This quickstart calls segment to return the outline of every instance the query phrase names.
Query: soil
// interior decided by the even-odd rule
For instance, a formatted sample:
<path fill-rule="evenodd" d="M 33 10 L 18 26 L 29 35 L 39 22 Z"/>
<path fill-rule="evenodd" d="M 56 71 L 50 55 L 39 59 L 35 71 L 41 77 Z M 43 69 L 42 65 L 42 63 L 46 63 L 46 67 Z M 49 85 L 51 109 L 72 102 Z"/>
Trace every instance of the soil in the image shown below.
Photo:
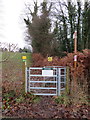
<path fill-rule="evenodd" d="M 41 96 L 41 98 L 39 102 L 37 103 L 27 103 L 28 99 L 26 99 L 26 102 L 17 104 L 14 104 L 8 111 L 7 108 L 4 112 L 3 110 L 3 116 L 14 118 L 53 118 L 51 119 L 58 118 L 80 118 L 78 119 L 85 118 L 90 119 L 90 117 L 88 113 L 88 112 L 90 109 L 87 105 L 71 105 L 67 106 L 63 104 L 58 104 L 55 102 L 53 97 L 47 96 Z"/>

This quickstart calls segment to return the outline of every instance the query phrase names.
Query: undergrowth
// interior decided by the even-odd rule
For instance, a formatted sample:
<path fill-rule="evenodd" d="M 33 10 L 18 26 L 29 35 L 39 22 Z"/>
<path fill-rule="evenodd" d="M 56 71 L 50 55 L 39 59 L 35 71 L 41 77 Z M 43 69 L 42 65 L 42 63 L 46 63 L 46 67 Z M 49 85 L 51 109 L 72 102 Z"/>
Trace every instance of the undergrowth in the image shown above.
<path fill-rule="evenodd" d="M 24 93 L 20 95 L 17 96 L 14 90 L 10 91 L 9 92 L 4 94 L 3 97 L 2 102 L 3 102 L 2 106 L 2 110 L 9 109 L 10 109 L 10 107 L 15 105 L 16 104 L 25 103 L 29 104 L 33 103 L 37 103 L 40 102 L 40 97 L 38 96 L 36 96 L 31 93 Z"/>
<path fill-rule="evenodd" d="M 55 97 L 55 102 L 58 104 L 70 105 L 71 104 L 70 97 L 67 95 L 63 94 L 61 95 L 56 98 Z"/>
<path fill-rule="evenodd" d="M 88 97 L 89 99 L 89 97 L 82 93 L 81 95 L 81 91 L 80 94 L 76 96 L 72 97 L 74 96 L 63 94 L 55 98 L 55 102 L 58 104 L 62 104 L 70 106 L 68 105 L 90 105 L 89 101 Z"/>

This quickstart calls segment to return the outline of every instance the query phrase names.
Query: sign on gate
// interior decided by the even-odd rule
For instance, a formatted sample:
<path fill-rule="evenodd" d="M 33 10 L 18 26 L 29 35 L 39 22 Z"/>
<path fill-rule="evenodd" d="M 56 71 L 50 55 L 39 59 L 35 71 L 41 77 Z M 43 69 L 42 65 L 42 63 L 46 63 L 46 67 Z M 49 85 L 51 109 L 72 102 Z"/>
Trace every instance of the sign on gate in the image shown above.
<path fill-rule="evenodd" d="M 54 96 L 52 95 L 59 96 L 60 96 L 61 92 L 61 91 L 65 89 L 66 77 L 66 67 L 58 66 L 59 67 L 55 66 L 57 67 L 53 66 L 55 67 L 43 67 L 45 68 L 39 67 L 34 67 L 26 68 L 26 92 L 33 92 L 34 95 L 49 95 Z"/>
<path fill-rule="evenodd" d="M 43 68 L 42 72 L 42 76 L 53 76 L 53 68 Z"/>

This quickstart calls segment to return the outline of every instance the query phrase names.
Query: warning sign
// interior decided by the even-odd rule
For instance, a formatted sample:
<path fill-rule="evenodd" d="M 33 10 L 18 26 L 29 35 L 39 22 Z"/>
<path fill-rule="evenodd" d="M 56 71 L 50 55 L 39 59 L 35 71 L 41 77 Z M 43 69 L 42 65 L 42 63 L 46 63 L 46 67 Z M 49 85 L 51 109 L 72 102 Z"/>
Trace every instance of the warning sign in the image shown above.
<path fill-rule="evenodd" d="M 48 61 L 52 61 L 52 57 L 48 57 Z"/>

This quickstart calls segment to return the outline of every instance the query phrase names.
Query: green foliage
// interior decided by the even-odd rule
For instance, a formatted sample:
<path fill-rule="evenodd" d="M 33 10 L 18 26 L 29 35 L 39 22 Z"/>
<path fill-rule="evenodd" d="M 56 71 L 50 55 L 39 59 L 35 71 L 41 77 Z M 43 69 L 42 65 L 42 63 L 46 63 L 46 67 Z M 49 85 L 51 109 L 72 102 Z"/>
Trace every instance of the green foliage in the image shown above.
<path fill-rule="evenodd" d="M 57 97 L 56 99 L 55 97 L 55 102 L 59 104 L 69 105 L 71 103 L 70 99 L 68 95 L 62 94 L 62 95 Z"/>
<path fill-rule="evenodd" d="M 85 1 L 84 6 L 83 8 L 81 0 L 80 2 L 77 1 L 76 3 L 71 0 L 70 2 L 66 3 L 67 2 L 62 3 L 59 1 L 53 5 L 55 7 L 52 7 L 52 4 L 49 6 L 48 2 L 42 2 L 41 6 L 40 4 L 41 10 L 42 11 L 39 11 L 39 6 L 38 8 L 37 3 L 38 2 L 34 3 L 34 12 L 31 12 L 30 16 L 29 15 L 27 19 L 24 19 L 28 29 L 29 39 L 29 44 L 31 39 L 32 41 L 33 52 L 40 53 L 44 55 L 56 55 L 60 56 L 64 51 L 69 52 L 69 53 L 74 51 L 74 42 L 73 35 L 76 29 L 77 33 L 77 47 L 78 51 L 81 51 L 82 49 L 89 48 L 90 40 L 90 18 L 90 3 Z M 38 15 L 38 11 L 42 13 L 40 14 L 42 15 Z M 50 23 L 53 23 L 53 28 L 52 28 L 52 24 Z M 29 18 L 32 17 L 32 20 Z M 53 15 L 53 17 L 50 16 Z M 59 6 L 58 8 L 56 7 Z M 50 31 L 51 28 L 52 30 Z M 51 13 L 53 14 L 50 14 Z"/>
<path fill-rule="evenodd" d="M 10 90 L 9 92 L 5 94 L 4 92 L 2 101 L 3 102 L 2 106 L 2 110 L 9 109 L 11 105 L 12 104 L 10 104 L 13 99 L 15 98 L 16 94 L 14 90 Z"/>
<path fill-rule="evenodd" d="M 27 92 L 29 93 L 24 93 L 23 96 L 25 99 L 30 98 L 31 103 L 38 103 L 40 101 L 40 97 L 38 96 L 33 95 L 33 93 Z"/>
<path fill-rule="evenodd" d="M 78 104 L 85 105 L 89 105 L 90 104 L 88 100 L 89 100 L 88 97 L 88 96 L 80 87 L 79 85 L 78 88 L 79 86 L 78 90 L 77 91 L 73 93 L 71 100 L 72 104 L 76 104 L 74 105 Z"/>
<path fill-rule="evenodd" d="M 2 96 L 6 99 L 7 99 L 8 102 L 9 97 L 15 97 L 16 94 L 14 90 L 10 90 L 10 91 Z"/>
<path fill-rule="evenodd" d="M 14 52 L 16 53 L 12 52 L 3 52 L 2 55 L 2 60 L 3 60 L 8 57 L 8 59 L 4 62 L 2 62 L 2 72 L 4 77 L 3 80 L 15 81 L 20 80 L 21 80 L 20 76 L 20 72 L 22 75 L 21 71 L 22 73 L 22 67 L 23 63 L 22 56 L 26 56 L 27 57 L 26 61 L 28 68 L 30 66 L 32 61 L 31 57 L 31 53 L 24 53 Z"/>
<path fill-rule="evenodd" d="M 6 110 L 7 109 L 8 110 L 12 107 L 10 106 L 14 106 L 15 104 L 19 105 L 17 104 L 24 103 L 28 103 L 28 104 L 32 103 L 36 103 L 40 102 L 40 97 L 38 96 L 36 96 L 31 93 L 24 93 L 17 96 L 15 93 L 15 91 L 10 91 L 9 93 L 5 93 L 3 96 L 2 103 L 3 101 L 2 110 Z"/>
<path fill-rule="evenodd" d="M 61 96 L 56 97 L 55 99 L 56 103 L 60 104 L 69 105 L 89 105 L 89 96 L 88 98 L 89 95 L 85 92 L 85 88 L 84 91 L 80 85 L 77 85 L 77 87 L 75 86 L 75 82 L 74 85 L 74 90 L 75 88 L 76 87 L 76 90 L 75 91 L 72 89 L 72 86 L 68 86 L 71 87 L 70 89 L 70 93 L 67 93 L 67 91 L 63 91 L 61 92 Z"/>
<path fill-rule="evenodd" d="M 90 49 L 90 21 L 89 23 L 90 19 L 90 3 L 89 2 L 85 2 L 84 7 L 84 9 L 82 13 L 83 18 L 82 19 L 82 38 L 83 44 L 82 42 L 83 47 L 82 45 L 83 49 L 88 48 Z"/>
<path fill-rule="evenodd" d="M 2 67 L 5 72 L 4 68 L 5 69 L 9 69 L 9 71 L 12 66 L 14 67 L 14 71 L 17 67 L 18 70 L 22 68 L 22 56 L 26 56 L 27 57 L 27 61 L 26 59 L 28 66 L 30 66 L 31 58 L 31 53 L 26 53 L 12 52 L 2 52 L 2 60 L 3 60 L 7 58 L 9 58 L 4 62 L 2 62 Z M 8 64 L 7 65 L 7 63 L 8 63 Z M 16 66 L 13 66 L 14 65 Z"/>
<path fill-rule="evenodd" d="M 19 97 L 15 99 L 16 103 L 20 103 L 24 101 L 25 100 L 23 96 L 22 95 L 20 96 Z"/>
<path fill-rule="evenodd" d="M 27 19 L 24 19 L 25 22 L 27 26 L 28 30 L 28 35 L 31 37 L 28 37 L 32 39 L 28 40 L 29 42 L 32 41 L 31 44 L 33 48 L 33 52 L 40 53 L 45 56 L 48 54 L 50 54 L 50 49 L 52 41 L 52 34 L 48 31 L 50 31 L 51 25 L 49 16 L 51 8 L 51 4 L 48 9 L 47 6 L 47 2 L 42 2 L 41 5 L 41 15 L 38 15 L 37 13 L 38 9 L 37 2 L 34 2 L 34 12 L 31 12 L 30 17 L 29 15 Z M 32 17 L 32 19 L 30 22 L 29 18 Z"/>
<path fill-rule="evenodd" d="M 77 31 L 77 46 L 79 51 L 83 50 L 81 49 L 89 48 L 89 44 L 88 44 L 90 40 L 89 39 L 90 37 L 88 38 L 90 31 L 90 26 L 89 28 L 90 24 L 89 19 L 90 19 L 89 14 L 90 9 L 89 8 L 90 4 L 89 2 L 85 2 L 84 6 L 84 10 L 82 7 L 82 6 L 81 2 L 77 2 L 75 5 L 75 3 L 71 1 L 72 2 L 68 2 L 68 4 L 63 4 L 59 3 L 60 8 L 61 9 L 57 10 L 57 14 L 55 14 L 55 15 L 57 19 L 54 31 L 55 39 L 56 37 L 56 42 L 58 42 L 56 49 L 57 48 L 59 47 L 58 51 L 62 51 L 73 52 L 74 48 L 73 32 L 74 33 L 76 29 Z M 68 15 L 66 15 L 64 10 L 63 7 L 65 7 L 68 13 Z M 83 13 L 85 14 L 82 14 Z"/>
<path fill-rule="evenodd" d="M 32 101 L 33 103 L 37 103 L 40 102 L 40 97 L 39 96 L 35 96 Z"/>
<path fill-rule="evenodd" d="M 31 50 L 27 48 L 24 47 L 22 50 L 20 47 L 19 51 L 20 53 L 24 52 L 27 53 L 31 53 Z"/>
<path fill-rule="evenodd" d="M 72 105 L 77 105 L 78 104 L 83 105 L 84 104 L 89 105 L 88 97 L 87 97 L 84 93 L 82 97 L 82 93 L 81 90 L 78 97 L 78 95 L 74 97 L 66 95 L 67 94 L 62 94 L 62 95 L 56 98 L 55 97 L 55 102 L 58 104 L 70 105 L 74 104 Z"/>
<path fill-rule="evenodd" d="M 33 98 L 35 96 L 33 94 L 29 92 L 27 93 L 26 94 L 24 91 L 23 96 L 25 99 L 28 98 Z"/>
<path fill-rule="evenodd" d="M 60 96 L 54 100 L 56 101 L 54 102 L 62 104 L 64 103 L 64 100 L 62 96 Z"/>

